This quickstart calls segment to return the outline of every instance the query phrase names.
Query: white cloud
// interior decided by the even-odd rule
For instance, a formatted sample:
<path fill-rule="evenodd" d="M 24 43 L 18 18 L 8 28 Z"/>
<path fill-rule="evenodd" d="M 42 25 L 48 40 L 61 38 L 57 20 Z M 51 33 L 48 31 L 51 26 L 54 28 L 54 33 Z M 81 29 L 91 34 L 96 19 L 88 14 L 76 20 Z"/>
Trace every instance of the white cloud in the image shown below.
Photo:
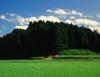
<path fill-rule="evenodd" d="M 52 14 L 53 10 L 49 9 L 47 9 L 46 12 L 51 12 Z"/>
<path fill-rule="evenodd" d="M 73 15 L 81 17 L 85 16 L 83 14 L 83 13 L 76 10 L 71 10 L 67 9 L 69 10 L 62 9 L 58 8 L 60 9 L 51 10 L 51 9 L 46 10 L 47 12 L 52 13 L 59 15 Z"/>
<path fill-rule="evenodd" d="M 94 20 L 88 19 L 77 19 L 73 20 L 69 19 L 70 20 L 66 20 L 66 23 L 72 24 L 71 23 L 74 25 L 80 25 L 78 26 L 82 25 L 89 28 L 93 31 L 93 30 L 97 30 L 100 34 L 100 22 Z"/>
<path fill-rule="evenodd" d="M 35 17 L 31 17 L 25 18 L 21 16 L 17 16 L 16 18 L 16 22 L 20 24 L 18 25 L 28 25 L 30 21 L 34 22 L 35 21 L 39 22 L 37 21 L 42 20 L 46 22 L 47 21 L 56 22 L 60 22 L 60 19 L 56 18 L 58 17 L 52 16 L 43 16 Z"/>
<path fill-rule="evenodd" d="M 38 21 L 38 18 L 36 17 L 32 17 L 28 18 L 28 21 L 30 22 L 33 21 L 31 22 Z"/>
<path fill-rule="evenodd" d="M 83 15 L 84 14 L 75 10 L 72 10 L 68 13 L 74 15 L 76 15 L 82 17 Z"/>
<path fill-rule="evenodd" d="M 39 22 L 37 21 L 42 20 L 46 22 L 47 21 L 56 22 L 60 22 L 60 19 L 54 16 L 43 16 L 33 17 L 35 16 L 30 17 L 26 17 L 20 16 L 16 14 L 12 14 L 8 13 L 6 14 L 7 16 L 5 18 L 5 15 L 1 15 L 0 18 L 1 19 L 6 21 L 9 22 L 19 25 L 20 26 L 15 26 L 15 28 L 21 29 L 19 28 L 24 29 L 26 29 L 28 24 L 29 24 L 30 21 L 34 22 L 35 21 Z"/>
<path fill-rule="evenodd" d="M 86 19 L 76 19 L 75 22 L 76 24 L 81 25 L 89 25 L 93 27 L 100 26 L 100 23 L 94 20 Z"/>
<path fill-rule="evenodd" d="M 75 16 L 71 16 L 68 18 L 72 19 L 76 19 L 76 17 Z"/>
<path fill-rule="evenodd" d="M 55 22 L 60 22 L 60 21 L 57 17 L 51 16 L 45 16 L 33 17 L 25 18 L 21 16 L 17 16 L 17 18 L 16 19 L 19 24 L 19 26 L 15 26 L 15 29 L 24 29 L 25 30 L 29 27 L 27 26 L 30 21 L 34 22 L 35 21 L 43 20 L 44 22 L 48 21 Z"/>
<path fill-rule="evenodd" d="M 36 17 L 28 17 L 26 18 L 21 16 L 17 16 L 16 19 L 16 20 L 20 25 L 27 24 L 32 21 L 32 22 L 37 21 L 38 21 L 38 18 Z"/>
<path fill-rule="evenodd" d="M 5 16 L 7 15 L 0 15 L 0 19 L 3 20 L 10 22 L 11 22 L 13 21 Z"/>
<path fill-rule="evenodd" d="M 5 20 L 6 19 L 5 15 L 1 15 L 0 18 L 0 19 Z"/>
<path fill-rule="evenodd" d="M 15 26 L 15 29 L 21 29 L 25 30 L 29 27 L 27 26 Z"/>
<path fill-rule="evenodd" d="M 73 20 L 69 19 L 70 20 L 66 20 L 66 24 L 68 21 L 68 23 L 72 23 L 73 25 L 73 23 L 77 25 L 83 25 L 87 26 L 96 27 L 100 26 L 100 22 L 94 20 L 88 19 L 77 19 Z"/>
<path fill-rule="evenodd" d="M 38 20 L 42 20 L 46 22 L 46 21 L 57 22 L 61 22 L 60 19 L 54 16 L 42 16 L 38 17 Z"/>
<path fill-rule="evenodd" d="M 19 25 L 20 26 L 15 26 L 15 28 L 20 29 L 26 29 L 29 23 L 29 21 L 33 21 L 34 20 L 35 22 L 35 17 L 32 17 L 26 18 L 22 16 L 16 15 L 18 14 L 14 14 L 10 13 L 12 14 L 8 13 L 5 15 L 1 15 L 0 18 L 1 19 L 6 21 L 9 22 Z M 7 16 L 6 17 L 6 15 L 7 15 Z"/>
<path fill-rule="evenodd" d="M 65 10 L 63 9 L 58 9 L 54 10 L 48 9 L 49 10 L 45 10 L 48 12 L 60 15 L 66 15 L 67 14 Z"/>
<path fill-rule="evenodd" d="M 76 19 L 75 22 L 77 25 L 85 25 L 92 30 L 97 30 L 100 34 L 100 22 L 94 20 L 86 19 Z"/>
<path fill-rule="evenodd" d="M 86 18 L 85 19 L 83 13 L 79 12 L 75 10 L 66 10 L 66 11 L 62 9 L 59 9 L 55 10 L 46 10 L 49 12 L 55 13 L 60 15 L 63 16 L 66 14 L 66 18 L 63 19 L 58 16 L 59 17 L 50 15 L 48 16 L 40 16 L 36 17 L 34 16 L 30 17 L 26 17 L 20 16 L 16 14 L 8 14 L 7 16 L 5 15 L 0 15 L 0 19 L 10 22 L 14 23 L 20 26 L 15 26 L 15 28 L 20 29 L 27 29 L 27 27 L 30 21 L 34 22 L 35 21 L 39 22 L 37 21 L 42 20 L 45 22 L 47 21 L 56 22 L 62 22 L 60 21 L 67 23 L 71 24 L 71 23 L 75 25 L 84 25 L 91 29 L 92 30 L 96 29 L 97 30 L 100 32 L 100 22 L 98 22 L 98 21 Z M 67 16 L 68 14 L 68 18 Z M 77 17 L 78 16 L 80 17 Z"/>
<path fill-rule="evenodd" d="M 25 25 L 29 23 L 28 18 L 25 18 L 21 16 L 17 16 L 15 19 L 15 21 L 21 25 Z"/>
<path fill-rule="evenodd" d="M 68 19 L 64 22 L 66 23 L 75 25 L 76 23 L 72 20 Z"/>
<path fill-rule="evenodd" d="M 16 14 L 11 13 L 7 13 L 7 15 L 14 16 L 16 16 Z"/>

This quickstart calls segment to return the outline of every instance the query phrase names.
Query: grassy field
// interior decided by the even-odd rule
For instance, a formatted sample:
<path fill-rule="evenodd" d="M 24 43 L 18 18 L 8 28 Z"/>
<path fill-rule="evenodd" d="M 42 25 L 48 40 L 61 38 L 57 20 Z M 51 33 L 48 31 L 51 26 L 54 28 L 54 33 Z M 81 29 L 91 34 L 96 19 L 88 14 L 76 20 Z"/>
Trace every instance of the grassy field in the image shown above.
<path fill-rule="evenodd" d="M 0 77 L 100 77 L 100 63 L 99 61 L 89 60 L 75 60 L 77 61 L 73 60 L 17 60 L 19 61 L 13 60 L 5 60 L 7 61 L 1 60 L 0 63 Z"/>

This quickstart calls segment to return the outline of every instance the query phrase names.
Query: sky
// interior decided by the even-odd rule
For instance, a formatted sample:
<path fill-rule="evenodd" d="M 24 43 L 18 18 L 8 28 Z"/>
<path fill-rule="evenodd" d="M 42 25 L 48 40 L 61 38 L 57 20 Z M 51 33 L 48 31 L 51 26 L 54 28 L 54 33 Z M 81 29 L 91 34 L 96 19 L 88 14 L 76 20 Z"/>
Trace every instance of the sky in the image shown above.
<path fill-rule="evenodd" d="M 30 21 L 37 21 L 42 20 L 46 22 L 47 21 L 59 22 L 70 23 L 77 25 L 84 25 L 92 30 L 96 29 L 99 33 L 100 31 L 100 0 L 0 0 L 0 36 L 2 36 L 6 34 L 11 32 L 14 28 L 22 29 L 26 29 L 27 28 Z"/>

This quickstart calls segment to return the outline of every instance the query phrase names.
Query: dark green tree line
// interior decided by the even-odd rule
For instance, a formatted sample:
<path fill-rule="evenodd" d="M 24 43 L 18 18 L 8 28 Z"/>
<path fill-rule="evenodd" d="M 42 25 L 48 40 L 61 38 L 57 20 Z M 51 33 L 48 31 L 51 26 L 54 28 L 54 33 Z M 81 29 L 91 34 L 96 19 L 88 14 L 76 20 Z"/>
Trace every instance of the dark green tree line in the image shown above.
<path fill-rule="evenodd" d="M 55 23 L 47 21 L 48 22 L 41 21 L 37 21 L 39 22 L 30 22 L 28 27 L 27 30 L 15 29 L 10 33 L 0 38 L 0 59 L 12 59 L 17 58 L 21 59 L 22 58 L 26 58 L 28 59 L 35 56 L 45 56 L 45 57 L 50 55 L 50 54 L 54 55 L 59 53 L 61 50 L 74 49 L 87 49 L 92 50 L 97 53 L 100 53 L 100 34 L 96 31 L 92 31 L 89 29 L 83 26 L 79 27 L 76 25 L 68 24 L 62 23 L 64 22 L 57 23 L 57 22 Z"/>

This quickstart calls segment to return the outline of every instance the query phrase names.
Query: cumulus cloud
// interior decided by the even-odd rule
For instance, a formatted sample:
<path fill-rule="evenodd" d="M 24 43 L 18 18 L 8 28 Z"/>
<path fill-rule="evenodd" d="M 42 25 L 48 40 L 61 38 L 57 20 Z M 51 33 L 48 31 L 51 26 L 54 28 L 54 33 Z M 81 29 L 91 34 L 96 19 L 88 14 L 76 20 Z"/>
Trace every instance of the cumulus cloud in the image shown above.
<path fill-rule="evenodd" d="M 94 20 L 86 19 L 77 19 L 76 18 L 75 23 L 85 25 L 89 25 L 95 27 L 96 26 L 100 26 L 100 23 Z"/>
<path fill-rule="evenodd" d="M 66 23 L 75 25 L 76 23 L 72 20 L 68 19 L 64 22 Z"/>
<path fill-rule="evenodd" d="M 35 17 L 26 17 L 26 18 L 22 16 L 18 16 L 18 14 L 15 18 L 14 22 L 15 22 L 19 25 L 15 26 L 15 29 L 24 29 L 24 30 L 28 28 L 28 26 L 29 22 L 33 21 L 31 22 L 37 21 L 39 20 Z"/>
<path fill-rule="evenodd" d="M 76 15 L 82 17 L 83 15 L 84 14 L 75 10 L 72 10 L 68 13 L 74 15 Z"/>
<path fill-rule="evenodd" d="M 5 15 L 0 15 L 0 19 L 5 20 L 6 19 Z"/>
<path fill-rule="evenodd" d="M 43 20 L 44 22 L 49 21 L 54 22 L 58 22 L 62 21 L 58 18 L 54 16 L 40 16 L 36 17 L 34 16 L 30 17 L 26 17 L 20 16 L 16 14 L 12 14 L 11 12 L 11 14 L 9 13 L 5 14 L 8 16 L 2 15 L 1 14 L 0 19 L 5 20 L 5 21 L 13 23 L 18 25 L 20 25 L 15 27 L 15 28 L 22 29 L 26 29 L 28 24 L 30 24 L 28 23 L 32 21 L 33 23 L 34 21 L 38 22 L 39 20 Z"/>
<path fill-rule="evenodd" d="M 41 20 L 46 21 L 59 22 L 60 22 L 60 19 L 58 17 L 49 15 L 50 16 L 40 16 L 36 17 L 34 16 L 30 17 L 26 17 L 26 18 L 22 16 L 11 14 L 9 15 L 11 16 L 15 16 L 13 18 L 11 17 L 10 19 L 17 22 L 21 24 L 26 23 L 26 24 L 30 22 L 31 20 L 32 22 Z"/>
<path fill-rule="evenodd" d="M 10 20 L 10 19 L 5 16 L 7 15 L 0 15 L 0 19 L 3 20 L 10 22 L 13 20 Z"/>
<path fill-rule="evenodd" d="M 15 16 L 17 14 L 10 13 L 12 14 L 8 14 L 11 16 Z"/>
<path fill-rule="evenodd" d="M 48 12 L 60 15 L 66 15 L 68 13 L 63 9 L 58 9 L 54 10 L 48 9 L 49 10 L 45 10 Z"/>
<path fill-rule="evenodd" d="M 15 28 L 20 29 L 27 29 L 28 26 L 26 25 L 30 24 L 28 23 L 32 21 L 32 22 L 36 21 L 37 23 L 40 19 L 41 20 L 45 22 L 47 21 L 56 22 L 60 22 L 60 19 L 56 18 L 58 17 L 52 16 L 45 16 L 33 17 L 25 18 L 21 16 L 17 16 L 16 20 L 19 24 L 20 25 L 15 27 Z"/>
<path fill-rule="evenodd" d="M 100 34 L 100 22 L 94 20 L 86 19 L 76 19 L 75 22 L 76 24 L 81 25 L 85 25 L 92 30 L 94 30 L 94 29 L 98 31 Z"/>
<path fill-rule="evenodd" d="M 28 18 L 23 17 L 21 16 L 17 16 L 15 19 L 15 21 L 21 25 L 25 25 L 28 24 Z"/>
<path fill-rule="evenodd" d="M 86 18 L 85 19 L 83 13 L 80 12 L 75 10 L 66 10 L 62 9 L 50 10 L 50 9 L 46 11 L 52 13 L 57 14 L 63 16 L 65 16 L 65 18 L 63 19 L 58 16 L 48 15 L 50 16 L 43 16 L 45 15 L 36 17 L 35 16 L 27 17 L 20 16 L 16 14 L 7 14 L 7 16 L 5 15 L 0 15 L 0 19 L 10 22 L 17 24 L 17 26 L 15 26 L 15 28 L 20 29 L 27 29 L 28 26 L 26 25 L 30 24 L 28 23 L 32 21 L 32 22 L 36 21 L 37 23 L 40 19 L 41 20 L 45 22 L 47 21 L 56 22 L 64 22 L 69 24 L 73 23 L 71 24 L 78 25 L 84 25 L 91 29 L 92 30 L 96 29 L 97 30 L 100 32 L 100 22 L 98 22 L 98 21 Z M 98 16 L 99 18 L 99 15 Z"/>
<path fill-rule="evenodd" d="M 52 13 L 59 15 L 73 15 L 81 17 L 85 16 L 83 14 L 83 13 L 76 10 L 72 10 L 66 9 L 68 10 L 63 9 L 59 9 L 61 8 L 53 10 L 50 9 L 46 10 L 47 12 Z"/>
<path fill-rule="evenodd" d="M 25 30 L 29 27 L 27 26 L 15 26 L 15 29 L 21 29 Z"/>
<path fill-rule="evenodd" d="M 28 23 L 32 21 L 32 22 L 42 20 L 45 22 L 47 21 L 56 22 L 60 22 L 60 19 L 56 18 L 58 17 L 52 16 L 43 16 L 35 17 L 31 17 L 25 18 L 21 16 L 17 16 L 16 21 L 21 25 L 28 25 Z"/>
<path fill-rule="evenodd" d="M 94 20 L 88 19 L 77 19 L 73 20 L 69 19 L 70 20 L 66 20 L 66 24 L 67 23 L 75 25 L 83 25 L 91 29 L 92 30 L 97 30 L 100 34 L 100 22 Z"/>
<path fill-rule="evenodd" d="M 29 22 L 33 21 L 31 22 L 38 21 L 38 18 L 36 17 L 29 17 L 28 20 Z"/>
<path fill-rule="evenodd" d="M 5 20 L 5 21 L 13 23 L 18 25 L 20 26 L 15 26 L 15 28 L 20 29 L 26 29 L 28 24 L 29 24 L 30 21 L 37 21 L 36 17 L 32 17 L 26 18 L 22 16 L 16 15 L 18 14 L 14 14 L 10 13 L 12 14 L 8 13 L 5 15 L 0 15 L 0 19 Z"/>
<path fill-rule="evenodd" d="M 42 20 L 46 22 L 46 21 L 57 22 L 61 22 L 60 19 L 54 16 L 42 16 L 38 17 L 38 20 Z"/>
<path fill-rule="evenodd" d="M 76 17 L 75 16 L 71 16 L 68 18 L 72 19 L 76 19 Z"/>

